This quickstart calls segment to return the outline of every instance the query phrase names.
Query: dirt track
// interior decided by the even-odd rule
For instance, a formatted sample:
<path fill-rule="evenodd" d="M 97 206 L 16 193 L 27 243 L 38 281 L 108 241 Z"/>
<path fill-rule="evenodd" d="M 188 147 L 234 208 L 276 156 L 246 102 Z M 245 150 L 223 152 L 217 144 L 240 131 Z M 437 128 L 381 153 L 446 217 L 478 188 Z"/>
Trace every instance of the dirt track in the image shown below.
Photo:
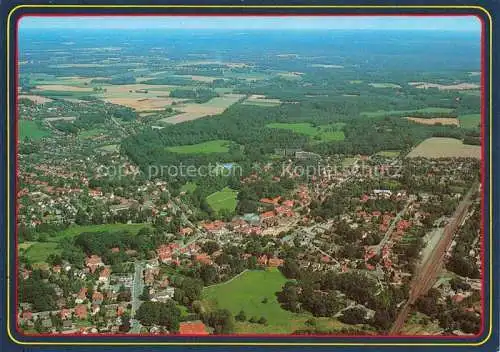
<path fill-rule="evenodd" d="M 451 220 L 444 230 L 441 238 L 425 263 L 423 263 L 418 274 L 414 278 L 411 284 L 408 300 L 400 311 L 390 331 L 389 335 L 394 335 L 399 334 L 413 305 L 418 298 L 423 295 L 433 286 L 440 268 L 443 263 L 444 256 L 453 239 L 454 235 L 458 228 L 464 220 L 473 199 L 473 195 L 477 193 L 479 184 L 476 181 L 457 208 Z"/>

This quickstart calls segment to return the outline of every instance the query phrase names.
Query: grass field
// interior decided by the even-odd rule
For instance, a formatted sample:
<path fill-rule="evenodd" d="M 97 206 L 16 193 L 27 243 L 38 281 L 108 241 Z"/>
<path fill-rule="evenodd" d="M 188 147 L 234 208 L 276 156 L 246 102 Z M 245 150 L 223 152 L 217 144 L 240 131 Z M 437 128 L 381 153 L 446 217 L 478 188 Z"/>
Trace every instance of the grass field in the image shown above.
<path fill-rule="evenodd" d="M 32 263 L 44 263 L 47 258 L 50 254 L 60 254 L 61 250 L 57 248 L 59 244 L 58 242 L 35 242 L 29 247 L 24 251 L 25 255 L 29 258 Z"/>
<path fill-rule="evenodd" d="M 404 325 L 402 330 L 402 334 L 407 335 L 439 335 L 443 330 L 439 325 L 437 321 L 433 321 L 431 318 L 424 314 L 419 312 L 414 312 L 410 317 L 406 324 Z"/>
<path fill-rule="evenodd" d="M 47 257 L 51 254 L 57 254 L 61 252 L 57 247 L 62 239 L 76 236 L 84 232 L 101 232 L 128 231 L 132 233 L 137 233 L 141 228 L 151 226 L 145 223 L 137 224 L 125 224 L 119 223 L 117 224 L 110 224 L 92 225 L 84 226 L 74 225 L 64 230 L 57 233 L 53 236 L 49 236 L 47 242 L 30 242 L 30 246 L 25 246 L 25 255 L 30 259 L 32 263 L 42 263 L 46 261 Z M 22 248 L 23 243 L 18 246 Z"/>
<path fill-rule="evenodd" d="M 90 82 L 94 79 L 104 79 L 104 77 L 80 77 L 76 76 L 66 77 L 68 76 L 58 77 L 53 75 L 35 74 L 25 75 L 24 77 L 28 79 L 31 85 L 40 86 L 46 86 L 44 89 L 51 89 L 47 86 L 69 86 L 84 88 L 91 88 L 93 84 Z M 61 89 L 57 88 L 56 91 Z"/>
<path fill-rule="evenodd" d="M 333 125 L 324 125 L 316 127 L 309 123 L 273 123 L 266 126 L 270 128 L 284 129 L 292 131 L 301 134 L 309 136 L 315 140 L 322 141 L 340 141 L 345 139 L 344 133 L 341 129 L 344 125 L 340 123 Z"/>
<path fill-rule="evenodd" d="M 93 95 L 93 91 L 76 91 L 70 90 L 66 91 L 62 90 L 33 90 L 33 93 L 40 96 L 47 97 L 53 99 L 60 99 L 72 101 L 77 100 L 81 100 L 81 98 L 85 98 Z"/>
<path fill-rule="evenodd" d="M 403 115 L 415 113 L 422 113 L 426 114 L 439 113 L 449 113 L 453 112 L 453 109 L 447 108 L 430 107 L 426 108 L 411 110 L 388 110 L 390 111 L 382 110 L 371 112 L 363 112 L 359 113 L 363 116 L 372 117 L 381 117 L 395 115 Z"/>
<path fill-rule="evenodd" d="M 287 280 L 277 268 L 258 271 L 247 271 L 229 282 L 203 289 L 203 302 L 205 307 L 211 308 L 216 307 L 228 309 L 236 316 L 242 309 L 245 313 L 247 320 L 253 317 L 259 318 L 264 316 L 267 320 L 267 325 L 256 324 L 247 322 L 236 322 L 236 333 L 263 333 L 288 334 L 305 327 L 305 321 L 312 318 L 312 315 L 307 313 L 299 314 L 282 309 L 277 300 L 275 293 L 279 291 Z M 337 329 L 346 326 L 334 319 L 321 318 L 317 319 L 318 326 L 330 329 Z M 264 298 L 267 298 L 267 303 L 263 303 Z"/>
<path fill-rule="evenodd" d="M 233 142 L 225 140 L 214 140 L 206 142 L 192 145 L 175 146 L 173 147 L 167 147 L 166 149 L 171 152 L 183 154 L 201 154 L 220 153 L 224 153 L 229 151 L 229 145 Z"/>
<path fill-rule="evenodd" d="M 78 135 L 79 137 L 84 139 L 91 138 L 97 136 L 101 134 L 106 134 L 107 132 L 107 131 L 101 128 L 94 128 L 96 129 L 84 130 L 80 131 Z"/>
<path fill-rule="evenodd" d="M 107 145 L 99 147 L 98 149 L 105 152 L 110 152 L 110 153 L 114 152 L 118 152 L 119 150 L 119 145 L 117 144 L 110 144 L 112 145 Z"/>
<path fill-rule="evenodd" d="M 196 183 L 192 182 L 187 182 L 187 183 L 183 185 L 180 189 L 181 192 L 184 192 L 191 193 L 195 191 L 197 187 Z"/>
<path fill-rule="evenodd" d="M 238 192 L 227 187 L 220 191 L 216 192 L 206 197 L 207 202 L 212 209 L 217 212 L 221 211 L 223 209 L 234 211 L 236 207 L 237 203 L 237 196 Z"/>
<path fill-rule="evenodd" d="M 35 121 L 25 120 L 19 120 L 19 136 L 21 140 L 28 138 L 34 140 L 39 140 L 44 137 L 50 136 L 50 131 L 42 126 L 39 122 Z"/>
<path fill-rule="evenodd" d="M 401 151 L 393 150 L 388 150 L 384 151 L 381 151 L 375 154 L 382 156 L 392 158 L 399 156 L 400 152 Z"/>
<path fill-rule="evenodd" d="M 481 155 L 481 150 L 480 146 L 470 145 L 464 145 L 461 140 L 450 138 L 440 138 L 435 137 L 427 139 L 414 148 L 407 156 L 410 158 L 416 157 L 439 158 L 468 157 L 480 159 Z"/>
<path fill-rule="evenodd" d="M 463 128 L 471 129 L 478 128 L 480 127 L 481 115 L 479 114 L 468 114 L 464 115 L 459 115 L 460 126 Z"/>

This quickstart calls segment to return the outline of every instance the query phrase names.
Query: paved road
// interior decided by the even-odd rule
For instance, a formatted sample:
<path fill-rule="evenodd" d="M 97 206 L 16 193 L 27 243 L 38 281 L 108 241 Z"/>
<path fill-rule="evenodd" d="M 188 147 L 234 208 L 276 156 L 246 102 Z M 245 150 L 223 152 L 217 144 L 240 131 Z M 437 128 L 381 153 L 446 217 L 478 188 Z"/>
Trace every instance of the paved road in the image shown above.
<path fill-rule="evenodd" d="M 139 297 L 142 293 L 144 286 L 142 275 L 143 271 L 145 267 L 145 262 L 135 262 L 135 268 L 134 277 L 131 295 L 132 295 L 131 299 L 132 309 L 131 316 L 132 314 L 131 324 L 131 328 L 130 333 L 139 333 L 142 326 L 139 321 L 133 319 L 134 316 L 141 303 Z"/>
<path fill-rule="evenodd" d="M 410 196 L 405 206 L 395 217 L 391 223 L 385 234 L 383 239 L 378 243 L 380 244 L 375 245 L 374 248 L 377 254 L 380 254 L 380 252 L 390 238 L 397 224 L 410 205 L 415 199 L 415 198 Z"/>
<path fill-rule="evenodd" d="M 423 263 L 418 274 L 413 279 L 410 287 L 409 298 L 399 313 L 390 331 L 390 335 L 398 334 L 403 326 L 409 313 L 411 312 L 412 306 L 419 297 L 425 294 L 433 285 L 441 268 L 446 251 L 449 247 L 454 237 L 455 233 L 464 220 L 473 201 L 473 196 L 477 193 L 479 184 L 476 182 L 471 188 L 464 198 L 460 203 L 447 226 L 445 228 L 442 236 L 425 263 Z"/>

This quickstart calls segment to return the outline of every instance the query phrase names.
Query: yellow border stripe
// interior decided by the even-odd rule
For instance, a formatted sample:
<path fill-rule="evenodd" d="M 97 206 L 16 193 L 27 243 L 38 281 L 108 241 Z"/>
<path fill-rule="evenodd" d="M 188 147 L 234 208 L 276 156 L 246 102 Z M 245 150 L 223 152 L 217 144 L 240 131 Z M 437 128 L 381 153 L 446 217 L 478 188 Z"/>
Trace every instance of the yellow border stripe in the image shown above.
<path fill-rule="evenodd" d="M 98 346 L 130 346 L 134 345 L 153 346 L 269 346 L 405 346 L 480 346 L 487 342 L 492 334 L 493 313 L 491 308 L 493 301 L 493 275 L 492 271 L 493 225 L 492 218 L 493 214 L 492 187 L 492 157 L 491 153 L 492 147 L 492 86 L 493 76 L 492 72 L 493 28 L 492 17 L 488 10 L 480 6 L 461 5 L 457 6 L 437 5 L 425 5 L 421 6 L 413 5 L 361 5 L 357 6 L 343 5 L 321 5 L 315 6 L 299 5 L 175 5 L 19 5 L 10 10 L 7 19 L 6 41 L 7 47 L 7 146 L 6 150 L 8 167 L 10 167 L 10 51 L 10 32 L 12 15 L 20 8 L 41 9 L 61 8 L 66 9 L 76 8 L 99 9 L 107 8 L 114 9 L 137 9 L 141 8 L 178 9 L 285 9 L 291 10 L 296 9 L 443 9 L 454 10 L 459 9 L 478 10 L 487 15 L 489 30 L 489 87 L 488 91 L 489 97 L 489 165 L 490 169 L 489 176 L 489 284 L 489 328 L 487 336 L 482 341 L 471 343 L 420 343 L 416 342 L 404 343 L 375 343 L 363 342 L 341 343 L 329 342 L 307 343 L 299 342 L 295 343 L 277 342 L 124 342 L 120 343 L 108 342 L 29 342 L 17 340 L 11 333 L 10 324 L 10 235 L 7 235 L 7 332 L 12 341 L 20 345 L 70 345 L 77 346 L 81 345 Z M 11 200 L 10 187 L 10 168 L 7 174 L 7 228 L 10 234 L 11 225 L 10 220 L 10 204 Z"/>

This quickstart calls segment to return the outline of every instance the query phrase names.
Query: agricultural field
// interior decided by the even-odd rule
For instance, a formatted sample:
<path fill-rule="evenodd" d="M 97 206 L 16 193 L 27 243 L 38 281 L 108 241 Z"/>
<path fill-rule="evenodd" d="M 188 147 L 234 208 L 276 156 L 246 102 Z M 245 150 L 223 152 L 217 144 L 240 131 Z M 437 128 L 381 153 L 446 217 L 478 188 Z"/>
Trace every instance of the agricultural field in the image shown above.
<path fill-rule="evenodd" d="M 453 112 L 454 110 L 449 108 L 430 107 L 426 108 L 412 110 L 384 110 L 365 112 L 359 113 L 363 116 L 370 117 L 382 117 L 386 116 L 405 115 L 409 115 L 413 113 L 430 114 L 444 114 Z"/>
<path fill-rule="evenodd" d="M 269 99 L 262 95 L 251 95 L 246 99 L 244 100 L 242 104 L 247 105 L 268 106 L 277 106 L 281 104 L 281 101 L 278 99 Z"/>
<path fill-rule="evenodd" d="M 37 121 L 23 120 L 19 120 L 19 139 L 23 140 L 27 138 L 34 140 L 39 140 L 43 138 L 51 135 L 50 131 L 41 125 L 41 123 Z"/>
<path fill-rule="evenodd" d="M 317 141 L 339 141 L 344 140 L 345 136 L 342 130 L 343 124 L 339 123 L 330 125 L 324 125 L 316 127 L 309 123 L 272 123 L 272 124 L 265 125 L 270 128 L 284 129 L 292 131 L 301 134 L 309 136 L 313 139 Z"/>
<path fill-rule="evenodd" d="M 445 125 L 451 125 L 458 126 L 461 124 L 460 123 L 459 119 L 455 118 L 428 118 L 410 117 L 406 117 L 407 120 L 421 124 L 432 125 L 438 124 Z"/>
<path fill-rule="evenodd" d="M 49 92 L 57 92 L 61 93 L 68 92 L 81 92 L 90 93 L 94 92 L 92 87 L 83 87 L 71 85 L 63 84 L 52 84 L 48 85 L 38 85 L 34 91 Z"/>
<path fill-rule="evenodd" d="M 198 119 L 207 116 L 220 114 L 232 105 L 246 96 L 239 94 L 226 94 L 222 96 L 214 98 L 207 102 L 202 104 L 192 103 L 176 105 L 176 109 L 183 111 L 180 114 L 162 119 L 159 121 L 175 124 Z"/>
<path fill-rule="evenodd" d="M 231 71 L 224 74 L 225 79 L 226 78 L 237 79 L 249 82 L 253 82 L 266 80 L 272 77 L 270 74 L 259 72 L 237 72 Z"/>
<path fill-rule="evenodd" d="M 173 87 L 168 85 L 129 84 L 123 85 L 104 85 L 100 87 L 102 89 L 96 96 L 105 101 L 111 103 L 126 106 L 134 109 L 139 112 L 163 110 L 174 103 L 176 104 L 185 101 L 185 99 L 172 98 L 168 96 Z"/>
<path fill-rule="evenodd" d="M 376 88 L 401 88 L 401 86 L 397 84 L 391 83 L 369 83 L 370 86 Z"/>
<path fill-rule="evenodd" d="M 206 306 L 224 308 L 229 310 L 236 316 L 242 309 L 245 313 L 247 320 L 253 317 L 259 318 L 263 317 L 267 319 L 267 325 L 257 324 L 246 322 L 236 322 L 236 332 L 245 333 L 269 333 L 286 334 L 305 327 L 305 321 L 313 317 L 311 314 L 297 314 L 282 309 L 276 298 L 275 292 L 279 292 L 287 280 L 277 268 L 258 271 L 246 271 L 239 276 L 228 282 L 205 288 L 203 292 L 203 302 Z M 335 324 L 329 328 L 339 327 L 343 324 L 331 319 L 323 319 Z M 266 298 L 268 303 L 263 303 Z"/>
<path fill-rule="evenodd" d="M 345 67 L 341 65 L 327 64 L 312 64 L 311 67 L 322 68 L 333 68 L 338 69 L 343 68 Z"/>
<path fill-rule="evenodd" d="M 477 89 L 480 87 L 478 84 L 472 83 L 463 83 L 446 85 L 433 83 L 423 82 L 409 82 L 408 84 L 415 87 L 415 88 L 422 89 L 436 88 L 439 90 L 468 90 Z"/>
<path fill-rule="evenodd" d="M 460 115 L 458 118 L 460 122 L 460 126 L 463 128 L 472 129 L 478 128 L 480 127 L 481 119 L 481 115 L 479 114 L 467 114 L 463 115 Z"/>
<path fill-rule="evenodd" d="M 216 192 L 210 195 L 206 198 L 208 204 L 214 211 L 219 212 L 224 209 L 225 210 L 234 211 L 236 207 L 237 203 L 237 198 L 238 192 L 227 187 L 220 191 Z"/>
<path fill-rule="evenodd" d="M 481 155 L 481 150 L 480 146 L 472 145 L 465 145 L 461 140 L 450 138 L 441 138 L 433 137 L 425 140 L 413 149 L 407 156 L 409 158 L 421 157 L 432 158 L 441 158 L 464 157 L 468 157 L 480 159 Z"/>
<path fill-rule="evenodd" d="M 225 153 L 229 151 L 229 145 L 233 142 L 225 140 L 215 140 L 192 145 L 184 145 L 180 146 L 168 147 L 166 149 L 171 152 L 183 154 L 200 154 L 221 153 Z"/>
<path fill-rule="evenodd" d="M 282 72 L 282 73 L 278 73 L 278 77 L 289 80 L 298 80 L 302 79 L 303 72 Z"/>
<path fill-rule="evenodd" d="M 175 86 L 163 85 L 131 84 L 116 85 L 104 84 L 92 84 L 85 82 L 83 83 L 71 81 L 67 82 L 64 80 L 54 80 L 47 84 L 39 85 L 32 91 L 37 94 L 44 97 L 66 99 L 77 99 L 91 96 L 110 103 L 126 106 L 134 109 L 139 112 L 150 111 L 163 110 L 174 103 L 181 103 L 186 99 L 170 98 L 169 95 L 170 91 Z"/>
<path fill-rule="evenodd" d="M 105 77 L 88 77 L 68 76 L 64 76 L 58 77 L 53 75 L 37 74 L 33 74 L 22 78 L 27 78 L 30 84 L 36 86 L 47 86 L 51 85 L 62 86 L 72 86 L 76 87 L 87 88 L 92 87 L 92 80 L 97 79 L 105 79 Z M 50 90 L 48 87 L 46 90 Z"/>
<path fill-rule="evenodd" d="M 19 99 L 28 99 L 31 101 L 36 103 L 37 104 L 42 104 L 47 103 L 52 101 L 54 100 L 43 96 L 35 95 L 21 95 L 20 94 Z"/>

